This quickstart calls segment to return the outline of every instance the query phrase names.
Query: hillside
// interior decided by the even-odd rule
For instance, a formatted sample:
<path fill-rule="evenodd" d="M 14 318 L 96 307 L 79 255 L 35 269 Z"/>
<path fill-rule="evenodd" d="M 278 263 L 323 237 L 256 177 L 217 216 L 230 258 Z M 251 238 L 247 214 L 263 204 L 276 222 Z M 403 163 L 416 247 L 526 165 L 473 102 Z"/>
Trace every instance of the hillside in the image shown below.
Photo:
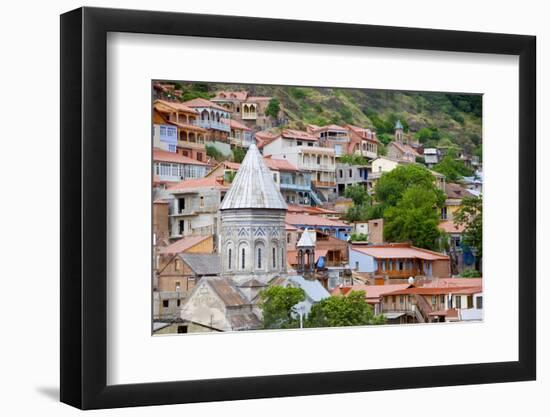
<path fill-rule="evenodd" d="M 219 90 L 247 91 L 254 96 L 276 96 L 284 106 L 289 122 L 289 127 L 303 128 L 309 123 L 320 125 L 349 123 L 374 129 L 383 143 L 388 143 L 393 136 L 393 128 L 396 118 L 402 121 L 406 131 L 410 131 L 426 146 L 458 146 L 467 152 L 481 156 L 482 116 L 482 96 L 478 95 L 355 89 L 296 87 L 238 84 L 207 83 L 202 84 L 180 83 L 188 98 L 198 93 L 207 97 Z"/>

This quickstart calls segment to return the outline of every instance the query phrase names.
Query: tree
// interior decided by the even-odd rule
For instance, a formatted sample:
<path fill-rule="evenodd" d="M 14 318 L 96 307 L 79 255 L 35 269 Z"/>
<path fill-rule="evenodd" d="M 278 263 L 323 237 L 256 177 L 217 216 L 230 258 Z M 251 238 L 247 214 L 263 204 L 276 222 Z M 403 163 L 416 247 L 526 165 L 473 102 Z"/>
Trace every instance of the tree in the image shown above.
<path fill-rule="evenodd" d="M 224 158 L 223 154 L 215 147 L 211 145 L 206 144 L 205 147 L 207 156 L 209 156 L 218 161 L 222 161 Z"/>
<path fill-rule="evenodd" d="M 362 185 L 358 184 L 353 184 L 345 188 L 344 196 L 352 199 L 354 205 L 359 206 L 363 205 L 369 202 L 370 198 L 367 191 Z"/>
<path fill-rule="evenodd" d="M 445 199 L 445 194 L 437 187 L 434 176 L 426 167 L 414 163 L 409 165 L 401 165 L 389 172 L 383 174 L 375 186 L 374 193 L 376 200 L 385 207 L 394 206 L 400 201 L 406 190 L 412 187 L 419 187 L 428 190 L 435 195 L 436 206 L 443 206 Z"/>
<path fill-rule="evenodd" d="M 350 237 L 350 240 L 355 242 L 356 241 L 368 241 L 368 234 L 360 233 L 352 233 Z"/>
<path fill-rule="evenodd" d="M 347 220 L 353 223 L 370 220 L 372 211 L 371 203 L 371 199 L 365 188 L 359 184 L 354 184 L 349 186 L 345 189 L 344 196 L 353 200 L 353 204 L 346 212 L 345 216 Z"/>
<path fill-rule="evenodd" d="M 275 119 L 277 118 L 280 111 L 280 101 L 276 98 L 272 98 L 269 102 L 267 108 L 266 106 L 265 114 L 274 118 Z"/>
<path fill-rule="evenodd" d="M 313 306 L 306 320 L 306 327 L 331 327 L 352 326 L 381 324 L 385 323 L 385 317 L 381 315 L 375 315 L 372 307 L 365 301 L 365 291 L 352 291 L 346 296 L 334 296 L 326 298 Z"/>
<path fill-rule="evenodd" d="M 456 154 L 454 150 L 450 149 L 447 154 L 443 159 L 443 160 L 434 166 L 433 170 L 440 173 L 444 175 L 448 181 L 457 181 L 464 176 L 470 176 L 474 174 L 472 170 L 465 166 L 463 162 L 456 159 Z"/>
<path fill-rule="evenodd" d="M 463 243 L 471 247 L 476 249 L 477 261 L 481 260 L 482 254 L 483 233 L 482 228 L 483 224 L 482 213 L 483 206 L 481 197 L 467 197 L 462 200 L 461 208 L 454 213 L 454 224 L 464 226 L 463 239 Z"/>
<path fill-rule="evenodd" d="M 242 163 L 243 160 L 246 155 L 246 150 L 240 147 L 235 147 L 232 151 L 232 158 L 234 162 L 238 163 Z"/>
<path fill-rule="evenodd" d="M 303 289 L 290 287 L 271 286 L 267 289 L 260 292 L 260 303 L 263 313 L 263 325 L 265 329 L 276 329 L 295 328 L 299 327 L 299 317 L 295 309 L 295 305 L 305 300 L 305 293 Z"/>
<path fill-rule="evenodd" d="M 414 246 L 430 249 L 438 249 L 441 233 L 438 228 L 439 216 L 436 208 L 438 205 L 438 195 L 431 190 L 420 186 L 412 186 L 406 190 L 397 205 L 388 207 L 384 212 L 384 240 L 389 241 L 400 242 L 407 241 L 411 241 Z"/>

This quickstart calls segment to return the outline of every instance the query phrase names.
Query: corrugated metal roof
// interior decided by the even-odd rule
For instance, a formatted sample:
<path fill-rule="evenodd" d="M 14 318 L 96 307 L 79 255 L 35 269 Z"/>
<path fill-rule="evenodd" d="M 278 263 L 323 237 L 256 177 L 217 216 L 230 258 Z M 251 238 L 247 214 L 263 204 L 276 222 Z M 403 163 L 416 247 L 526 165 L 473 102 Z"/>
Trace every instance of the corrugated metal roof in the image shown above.
<path fill-rule="evenodd" d="M 192 269 L 195 274 L 200 275 L 217 275 L 221 273 L 221 264 L 220 255 L 212 254 L 183 253 L 179 255 L 184 262 Z"/>
<path fill-rule="evenodd" d="M 216 293 L 227 307 L 234 307 L 250 305 L 250 303 L 242 293 L 234 286 L 229 278 L 215 277 L 206 277 L 201 279 L 206 281 Z"/>
<path fill-rule="evenodd" d="M 312 239 L 310 233 L 310 231 L 307 227 L 304 232 L 302 234 L 297 244 L 296 243 L 296 247 L 315 247 L 315 244 Z"/>
<path fill-rule="evenodd" d="M 220 210 L 234 209 L 255 208 L 277 209 L 286 210 L 287 206 L 272 176 L 256 146 L 257 145 L 251 144 L 245 157 L 236 175 L 234 180 L 221 205 Z"/>

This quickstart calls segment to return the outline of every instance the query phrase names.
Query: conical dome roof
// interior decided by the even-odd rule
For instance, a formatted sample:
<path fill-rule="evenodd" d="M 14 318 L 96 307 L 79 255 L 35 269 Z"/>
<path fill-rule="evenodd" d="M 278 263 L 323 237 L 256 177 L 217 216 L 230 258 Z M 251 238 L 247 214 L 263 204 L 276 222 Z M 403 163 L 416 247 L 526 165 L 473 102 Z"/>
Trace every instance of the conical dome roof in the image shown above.
<path fill-rule="evenodd" d="M 315 247 L 315 244 L 312 239 L 310 233 L 310 231 L 307 227 L 302 234 L 301 237 L 296 245 L 296 247 Z"/>
<path fill-rule="evenodd" d="M 245 157 L 220 207 L 220 210 L 252 208 L 279 209 L 286 210 L 287 206 L 273 178 L 272 174 L 265 164 L 261 155 L 255 144 L 251 144 Z"/>

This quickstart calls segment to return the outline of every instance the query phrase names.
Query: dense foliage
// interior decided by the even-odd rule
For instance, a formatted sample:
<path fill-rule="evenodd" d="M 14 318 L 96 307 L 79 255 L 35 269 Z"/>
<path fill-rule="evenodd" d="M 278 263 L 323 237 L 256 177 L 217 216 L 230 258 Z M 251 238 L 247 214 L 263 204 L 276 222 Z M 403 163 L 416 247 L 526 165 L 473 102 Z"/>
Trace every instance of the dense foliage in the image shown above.
<path fill-rule="evenodd" d="M 246 150 L 240 147 L 235 147 L 232 151 L 232 158 L 233 162 L 240 163 L 244 160 L 244 158 L 246 155 Z"/>
<path fill-rule="evenodd" d="M 304 289 L 289 287 L 271 286 L 260 293 L 260 303 L 263 313 L 263 325 L 265 329 L 299 328 L 299 317 L 294 306 L 305 299 Z"/>
<path fill-rule="evenodd" d="M 280 101 L 276 98 L 272 98 L 269 102 L 267 108 L 266 106 L 265 114 L 274 118 L 277 118 L 280 111 Z"/>
<path fill-rule="evenodd" d="M 306 320 L 306 327 L 330 327 L 351 326 L 381 324 L 385 324 L 385 317 L 382 315 L 375 315 L 372 307 L 365 301 L 365 291 L 352 291 L 346 296 L 333 296 L 325 299 L 318 303 L 314 304 Z"/>
<path fill-rule="evenodd" d="M 437 164 L 433 168 L 433 170 L 442 174 L 445 175 L 447 181 L 452 182 L 456 182 L 464 176 L 470 176 L 474 175 L 474 171 L 469 168 L 461 161 L 456 159 L 457 157 L 455 151 L 451 149 L 443 159 Z"/>
<path fill-rule="evenodd" d="M 483 239 L 483 220 L 482 215 L 483 203 L 481 197 L 467 197 L 462 200 L 462 206 L 454 215 L 454 223 L 457 225 L 461 225 L 465 226 L 463 234 L 463 243 L 473 248 L 475 248 L 478 261 L 482 258 L 483 250 L 482 251 Z"/>

